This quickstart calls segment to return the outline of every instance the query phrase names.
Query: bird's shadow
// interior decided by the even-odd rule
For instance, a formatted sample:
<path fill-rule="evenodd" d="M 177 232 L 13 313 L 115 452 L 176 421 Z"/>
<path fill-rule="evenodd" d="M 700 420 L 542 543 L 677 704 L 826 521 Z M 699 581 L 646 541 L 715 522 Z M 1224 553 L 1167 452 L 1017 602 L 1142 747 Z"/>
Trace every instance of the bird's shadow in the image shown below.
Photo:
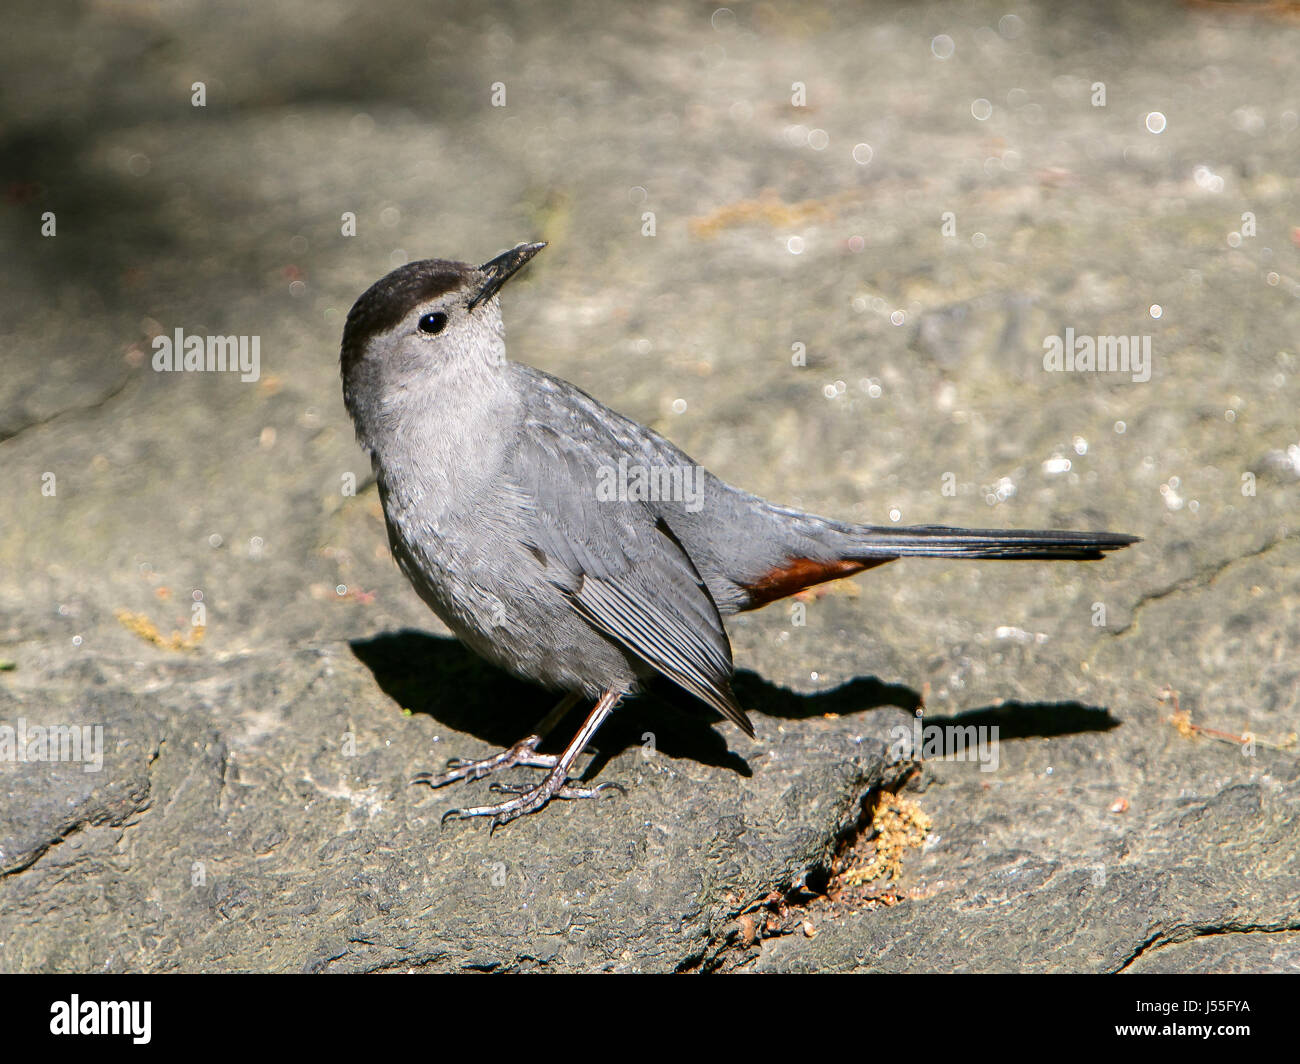
<path fill-rule="evenodd" d="M 470 734 L 497 748 L 505 748 L 531 732 L 557 701 L 559 696 L 518 679 L 484 661 L 455 639 L 408 629 L 350 642 L 353 653 L 371 671 L 380 687 L 403 709 L 427 714 L 453 730 Z M 712 726 L 721 718 L 666 682 L 642 696 L 626 701 L 601 729 L 593 743 L 597 754 L 583 775 L 589 780 L 622 751 L 652 741 L 659 752 L 753 776 L 746 759 L 728 748 L 725 736 Z M 742 706 L 768 717 L 802 719 L 833 714 L 848 716 L 887 706 L 913 713 L 921 704 L 920 692 L 904 685 L 885 683 L 873 677 L 859 677 L 831 690 L 804 695 L 772 684 L 750 670 L 737 672 L 733 687 Z M 1109 730 L 1120 723 L 1105 709 L 1076 702 L 1007 703 L 948 716 L 924 715 L 925 726 L 997 725 L 1000 740 Z M 578 705 L 543 739 L 542 750 L 558 750 L 591 707 Z M 449 753 L 469 756 L 468 750 Z"/>

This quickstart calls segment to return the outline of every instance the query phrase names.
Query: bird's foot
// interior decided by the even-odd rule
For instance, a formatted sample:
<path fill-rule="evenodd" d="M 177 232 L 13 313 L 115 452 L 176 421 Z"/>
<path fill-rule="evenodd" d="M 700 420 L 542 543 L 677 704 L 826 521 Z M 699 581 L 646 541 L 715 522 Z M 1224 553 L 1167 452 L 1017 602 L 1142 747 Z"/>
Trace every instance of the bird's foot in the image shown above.
<path fill-rule="evenodd" d="M 536 749 L 542 738 L 535 734 L 526 737 L 510 747 L 491 757 L 479 760 L 452 758 L 447 763 L 447 771 L 438 775 L 428 772 L 421 772 L 411 779 L 411 784 L 423 784 L 436 788 L 461 780 L 476 780 L 513 766 L 554 769 L 559 761 L 555 755 L 537 754 Z"/>
<path fill-rule="evenodd" d="M 575 799 L 598 798 L 604 791 L 612 789 L 626 795 L 626 789 L 617 783 L 609 782 L 590 787 L 570 786 L 566 775 L 554 770 L 539 784 L 532 787 L 493 783 L 490 789 L 498 793 L 513 794 L 517 797 L 496 805 L 450 809 L 442 818 L 443 824 L 449 819 L 468 819 L 478 817 L 492 817 L 492 830 L 522 816 L 539 811 L 553 798 L 566 800 Z"/>

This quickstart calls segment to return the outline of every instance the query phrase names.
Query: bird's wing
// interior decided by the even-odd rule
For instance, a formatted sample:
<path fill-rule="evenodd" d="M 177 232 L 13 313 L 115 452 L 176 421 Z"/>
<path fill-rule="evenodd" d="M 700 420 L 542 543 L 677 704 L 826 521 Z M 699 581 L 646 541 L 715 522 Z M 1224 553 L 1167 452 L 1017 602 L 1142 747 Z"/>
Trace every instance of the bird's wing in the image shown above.
<path fill-rule="evenodd" d="M 517 493 L 527 516 L 525 538 L 543 576 L 563 592 L 574 609 L 590 624 L 754 736 L 754 728 L 729 687 L 733 669 L 731 649 L 718 609 L 697 569 L 668 524 L 643 501 L 618 497 L 617 445 L 589 421 L 577 427 L 567 415 L 557 423 L 554 409 L 545 408 L 526 418 L 509 466 L 510 489 Z M 559 431 L 558 423 L 577 431 Z"/>

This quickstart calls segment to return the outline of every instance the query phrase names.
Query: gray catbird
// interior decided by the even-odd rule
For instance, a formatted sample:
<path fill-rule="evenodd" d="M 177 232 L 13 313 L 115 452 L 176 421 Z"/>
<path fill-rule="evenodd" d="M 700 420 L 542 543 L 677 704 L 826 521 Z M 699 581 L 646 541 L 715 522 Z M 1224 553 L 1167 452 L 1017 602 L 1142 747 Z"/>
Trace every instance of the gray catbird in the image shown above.
<path fill-rule="evenodd" d="M 602 790 L 568 784 L 575 761 L 618 702 L 659 673 L 754 736 L 754 729 L 729 686 L 734 663 L 722 616 L 764 605 L 807 587 L 905 557 L 1089 560 L 1137 541 L 1136 537 L 1111 533 L 868 526 L 839 522 L 773 504 L 723 483 L 659 434 L 610 410 L 570 383 L 506 358 L 498 291 L 545 243 L 525 243 L 479 266 L 437 259 L 408 263 L 377 281 L 351 307 L 342 337 L 341 366 L 345 404 L 375 468 L 392 554 L 421 597 L 464 643 L 494 664 L 565 695 L 534 733 L 492 758 L 449 763 L 447 773 L 416 777 L 434 787 L 520 765 L 550 770 L 537 787 L 493 786 L 515 796 L 494 805 L 452 810 L 447 816 L 494 817 L 494 825 L 540 809 L 552 798 L 590 797 Z M 542 737 L 579 699 L 596 703 L 575 737 L 558 756 L 537 753 Z"/>

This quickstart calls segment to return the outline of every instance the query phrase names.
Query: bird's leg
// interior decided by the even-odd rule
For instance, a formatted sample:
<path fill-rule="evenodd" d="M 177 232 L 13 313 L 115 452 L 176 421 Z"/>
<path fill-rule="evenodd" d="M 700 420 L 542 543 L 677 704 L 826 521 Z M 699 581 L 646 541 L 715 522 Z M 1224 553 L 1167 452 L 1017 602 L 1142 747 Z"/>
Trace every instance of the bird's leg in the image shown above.
<path fill-rule="evenodd" d="M 540 721 L 531 734 L 497 754 L 481 760 L 453 758 L 447 762 L 447 771 L 439 775 L 429 772 L 421 772 L 411 780 L 411 784 L 425 784 L 434 789 L 463 779 L 476 780 L 501 770 L 516 766 L 553 769 L 559 759 L 554 755 L 537 754 L 536 749 L 542 740 L 559 722 L 579 700 L 578 694 L 568 694 Z"/>
<path fill-rule="evenodd" d="M 540 784 L 528 789 L 508 787 L 500 784 L 493 784 L 491 789 L 505 793 L 515 793 L 516 797 L 496 805 L 453 809 L 444 814 L 443 821 L 452 818 L 492 817 L 493 829 L 521 816 L 538 811 L 553 798 L 567 799 L 596 797 L 605 790 L 612 788 L 622 790 L 617 784 L 608 783 L 589 788 L 568 786 L 568 778 L 572 767 L 600 726 L 622 698 L 623 691 L 611 690 L 603 694 L 575 736 L 556 760 L 555 765 Z"/>

